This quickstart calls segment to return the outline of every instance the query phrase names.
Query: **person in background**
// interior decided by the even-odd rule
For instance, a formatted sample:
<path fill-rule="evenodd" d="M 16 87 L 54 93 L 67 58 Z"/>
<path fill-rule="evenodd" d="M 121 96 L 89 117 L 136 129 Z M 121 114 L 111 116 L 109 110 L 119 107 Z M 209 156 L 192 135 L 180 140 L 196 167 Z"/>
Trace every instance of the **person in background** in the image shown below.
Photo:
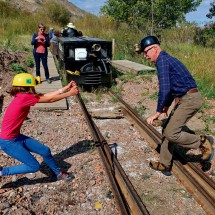
<path fill-rule="evenodd" d="M 42 156 L 45 162 L 51 169 L 56 176 L 57 180 L 71 180 L 74 176 L 70 174 L 62 172 L 58 167 L 51 153 L 50 148 L 44 145 L 38 141 L 21 133 L 21 127 L 23 123 L 26 119 L 31 107 L 39 103 L 50 103 L 58 101 L 67 97 L 76 95 L 79 93 L 79 89 L 74 81 L 72 81 L 66 86 L 59 90 L 43 94 L 37 94 L 35 89 L 36 81 L 32 75 L 28 73 L 21 73 L 14 76 L 11 88 L 9 92 L 14 98 L 8 106 L 6 110 L 2 121 L 0 137 L 0 147 L 5 153 L 21 162 L 21 164 L 14 166 L 8 167 L 4 167 L 0 166 L 0 178 L 4 176 L 19 174 L 24 174 L 37 172 L 40 168 L 40 164 L 34 157 L 31 152 L 38 154 Z"/>
<path fill-rule="evenodd" d="M 49 36 L 50 41 L 51 40 L 54 34 L 54 30 L 53 27 L 50 27 L 48 34 Z"/>
<path fill-rule="evenodd" d="M 82 31 L 78 31 L 78 37 L 82 37 L 83 36 L 83 32 Z"/>
<path fill-rule="evenodd" d="M 51 51 L 54 57 L 55 56 L 57 59 L 58 57 L 58 42 L 59 32 L 58 31 L 54 31 L 53 35 L 50 41 L 50 45 Z"/>
<path fill-rule="evenodd" d="M 158 102 L 156 112 L 147 118 L 147 123 L 153 125 L 154 120 L 158 119 L 162 114 L 166 115 L 169 108 L 173 101 L 175 101 L 174 107 L 169 116 L 163 128 L 163 140 L 161 144 L 160 155 L 160 161 L 150 161 L 150 167 L 155 170 L 160 171 L 167 176 L 171 175 L 172 160 L 174 147 L 176 145 L 186 148 L 190 148 L 195 149 L 199 148 L 202 152 L 202 163 L 210 160 L 212 153 L 212 145 L 208 138 L 204 135 L 200 135 L 192 134 L 182 130 L 182 129 L 188 121 L 200 108 L 202 104 L 202 99 L 195 81 L 190 73 L 183 63 L 178 60 L 161 49 L 159 39 L 154 36 L 147 36 L 141 40 L 138 46 L 136 46 L 136 51 L 139 53 L 143 53 L 144 58 L 156 64 L 159 85 Z"/>
<path fill-rule="evenodd" d="M 64 37 L 64 34 L 63 36 L 65 29 L 66 28 L 62 27 L 60 33 L 59 37 Z"/>
<path fill-rule="evenodd" d="M 49 35 L 45 33 L 45 30 L 46 28 L 42 23 L 38 25 L 38 32 L 34 34 L 31 41 L 31 45 L 35 46 L 34 47 L 33 51 L 33 55 L 35 60 L 36 68 L 36 78 L 40 84 L 41 80 L 40 71 L 40 61 L 42 61 L 42 64 L 44 68 L 46 81 L 50 84 L 51 84 L 51 80 L 49 78 L 49 71 L 47 63 L 48 51 L 48 47 L 50 46 L 50 42 Z"/>
<path fill-rule="evenodd" d="M 73 23 L 69 23 L 68 22 L 67 27 L 63 32 L 63 37 L 75 37 L 79 36 L 78 30 L 77 32 L 75 25 L 74 27 Z"/>

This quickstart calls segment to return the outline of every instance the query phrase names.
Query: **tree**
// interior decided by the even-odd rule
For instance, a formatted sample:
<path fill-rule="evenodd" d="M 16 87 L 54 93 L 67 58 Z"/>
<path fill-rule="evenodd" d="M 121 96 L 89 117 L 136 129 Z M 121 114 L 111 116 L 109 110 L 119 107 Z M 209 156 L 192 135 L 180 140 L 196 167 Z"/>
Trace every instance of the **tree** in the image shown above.
<path fill-rule="evenodd" d="M 214 2 L 210 3 L 211 8 L 209 10 L 210 14 L 209 12 L 206 16 L 210 19 L 212 19 L 215 15 L 215 1 L 212 1 Z"/>
<path fill-rule="evenodd" d="M 153 29 L 153 27 L 165 29 L 168 28 L 175 27 L 180 20 L 185 20 L 185 14 L 192 11 L 195 11 L 202 1 L 203 0 L 108 0 L 105 6 L 102 7 L 101 12 L 102 14 L 107 15 L 113 17 L 116 21 L 121 22 L 126 22 L 130 25 L 139 29 L 143 28 L 145 26 L 150 25 Z"/>

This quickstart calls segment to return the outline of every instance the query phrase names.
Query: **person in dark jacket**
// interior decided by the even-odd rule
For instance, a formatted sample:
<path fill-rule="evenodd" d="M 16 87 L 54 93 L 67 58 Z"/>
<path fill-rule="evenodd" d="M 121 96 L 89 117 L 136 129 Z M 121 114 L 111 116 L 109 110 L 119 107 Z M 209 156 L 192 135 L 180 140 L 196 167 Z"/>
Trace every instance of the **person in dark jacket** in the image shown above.
<path fill-rule="evenodd" d="M 74 23 L 69 23 L 68 22 L 67 27 L 63 32 L 63 37 L 78 37 L 79 35 L 78 31 L 76 30 L 74 25 L 72 24 Z"/>
<path fill-rule="evenodd" d="M 31 43 L 34 47 L 33 51 L 33 55 L 35 60 L 36 68 L 36 78 L 40 84 L 41 80 L 40 73 L 40 61 L 42 61 L 42 64 L 44 68 L 46 81 L 47 81 L 50 85 L 51 81 L 49 78 L 49 71 L 47 63 L 48 49 L 49 45 L 50 47 L 50 42 L 49 35 L 45 33 L 45 31 L 46 27 L 42 23 L 38 25 L 38 32 L 33 35 Z"/>
<path fill-rule="evenodd" d="M 156 112 L 147 118 L 147 123 L 153 125 L 154 120 L 158 119 L 163 114 L 167 116 L 167 112 L 173 101 L 175 101 L 174 106 L 163 128 L 163 140 L 161 144 L 160 157 L 160 161 L 150 161 L 150 167 L 155 170 L 160 171 L 167 176 L 171 175 L 172 158 L 173 154 L 174 146 L 177 145 L 185 148 L 194 149 L 200 148 L 202 152 L 202 162 L 206 162 L 209 161 L 212 155 L 212 145 L 208 138 L 204 135 L 198 135 L 184 131 L 182 129 L 188 121 L 200 108 L 202 104 L 202 99 L 196 83 L 189 71 L 181 61 L 162 50 L 158 38 L 154 36 L 148 36 L 140 41 L 139 47 L 136 46 L 136 51 L 139 53 L 143 52 L 144 58 L 156 64 L 159 85 L 158 102 Z"/>

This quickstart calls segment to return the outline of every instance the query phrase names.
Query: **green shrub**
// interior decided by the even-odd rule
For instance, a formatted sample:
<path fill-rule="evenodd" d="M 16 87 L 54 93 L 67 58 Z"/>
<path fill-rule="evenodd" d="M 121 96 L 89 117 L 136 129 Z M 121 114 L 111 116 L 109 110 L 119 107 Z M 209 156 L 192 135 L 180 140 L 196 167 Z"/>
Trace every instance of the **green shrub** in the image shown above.
<path fill-rule="evenodd" d="M 33 56 L 29 56 L 25 57 L 25 65 L 28 67 L 33 68 L 34 66 L 34 61 Z"/>
<path fill-rule="evenodd" d="M 203 27 L 205 28 L 196 28 L 194 39 L 195 44 L 200 45 L 206 47 L 215 47 L 215 23 L 210 23 L 205 26 Z"/>
<path fill-rule="evenodd" d="M 26 72 L 26 70 L 18 63 L 13 63 L 11 67 L 13 71 L 17 73 L 17 74 L 20 73 Z"/>
<path fill-rule="evenodd" d="M 146 107 L 142 105 L 140 106 L 135 107 L 135 109 L 138 113 L 140 116 L 144 117 L 145 112 L 146 108 Z"/>
<path fill-rule="evenodd" d="M 136 54 L 134 50 L 134 44 L 139 42 L 142 38 L 148 35 L 147 31 L 139 31 L 131 28 L 126 23 L 117 23 L 109 17 L 102 16 L 98 17 L 97 16 L 88 14 L 81 18 L 72 21 L 73 18 L 68 19 L 69 14 L 68 11 L 55 1 L 50 1 L 38 12 L 32 15 L 32 14 L 15 9 L 5 2 L 0 0 L 0 48 L 3 49 L 17 51 L 26 51 L 30 52 L 32 48 L 30 44 L 32 34 L 37 31 L 37 27 L 40 22 L 44 23 L 47 27 L 50 26 L 60 29 L 64 24 L 70 21 L 75 22 L 76 27 L 83 32 L 84 36 L 96 37 L 111 41 L 114 39 L 115 43 L 115 47 L 113 47 L 113 59 L 126 59 L 149 66 L 155 67 L 155 65 L 144 59 L 143 55 Z M 194 77 L 203 95 L 209 98 L 215 98 L 215 87 L 214 70 L 215 66 L 213 45 L 215 40 L 215 24 L 213 23 L 200 29 L 195 25 L 186 23 L 186 25 L 182 25 L 172 29 L 166 29 L 159 32 L 155 35 L 160 35 L 161 41 L 161 47 L 170 54 L 182 61 Z M 121 80 L 128 81 L 135 78 L 129 75 L 125 76 L 113 70 L 113 78 L 120 77 Z M 62 73 L 63 79 L 64 80 L 65 73 Z M 143 75 L 141 77 L 151 77 Z M 33 62 L 27 62 L 28 65 Z M 198 39 L 201 35 L 202 39 Z"/>
<path fill-rule="evenodd" d="M 158 92 L 156 92 L 152 94 L 148 97 L 153 100 L 157 100 L 158 98 Z"/>

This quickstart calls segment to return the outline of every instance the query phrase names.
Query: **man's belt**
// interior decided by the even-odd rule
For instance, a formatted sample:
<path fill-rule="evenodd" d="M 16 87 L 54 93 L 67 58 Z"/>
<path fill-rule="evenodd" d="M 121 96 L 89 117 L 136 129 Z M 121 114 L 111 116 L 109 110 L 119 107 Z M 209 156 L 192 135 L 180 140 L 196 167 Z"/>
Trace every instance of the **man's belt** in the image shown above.
<path fill-rule="evenodd" d="M 186 94 L 194 93 L 198 92 L 198 89 L 197 88 L 193 88 L 189 90 L 188 90 Z"/>
<path fill-rule="evenodd" d="M 198 92 L 198 89 L 197 88 L 193 88 L 189 90 L 188 90 L 186 94 L 190 94 L 193 93 Z M 176 97 L 175 100 L 175 104 L 176 106 L 179 102 L 181 97 Z"/>

